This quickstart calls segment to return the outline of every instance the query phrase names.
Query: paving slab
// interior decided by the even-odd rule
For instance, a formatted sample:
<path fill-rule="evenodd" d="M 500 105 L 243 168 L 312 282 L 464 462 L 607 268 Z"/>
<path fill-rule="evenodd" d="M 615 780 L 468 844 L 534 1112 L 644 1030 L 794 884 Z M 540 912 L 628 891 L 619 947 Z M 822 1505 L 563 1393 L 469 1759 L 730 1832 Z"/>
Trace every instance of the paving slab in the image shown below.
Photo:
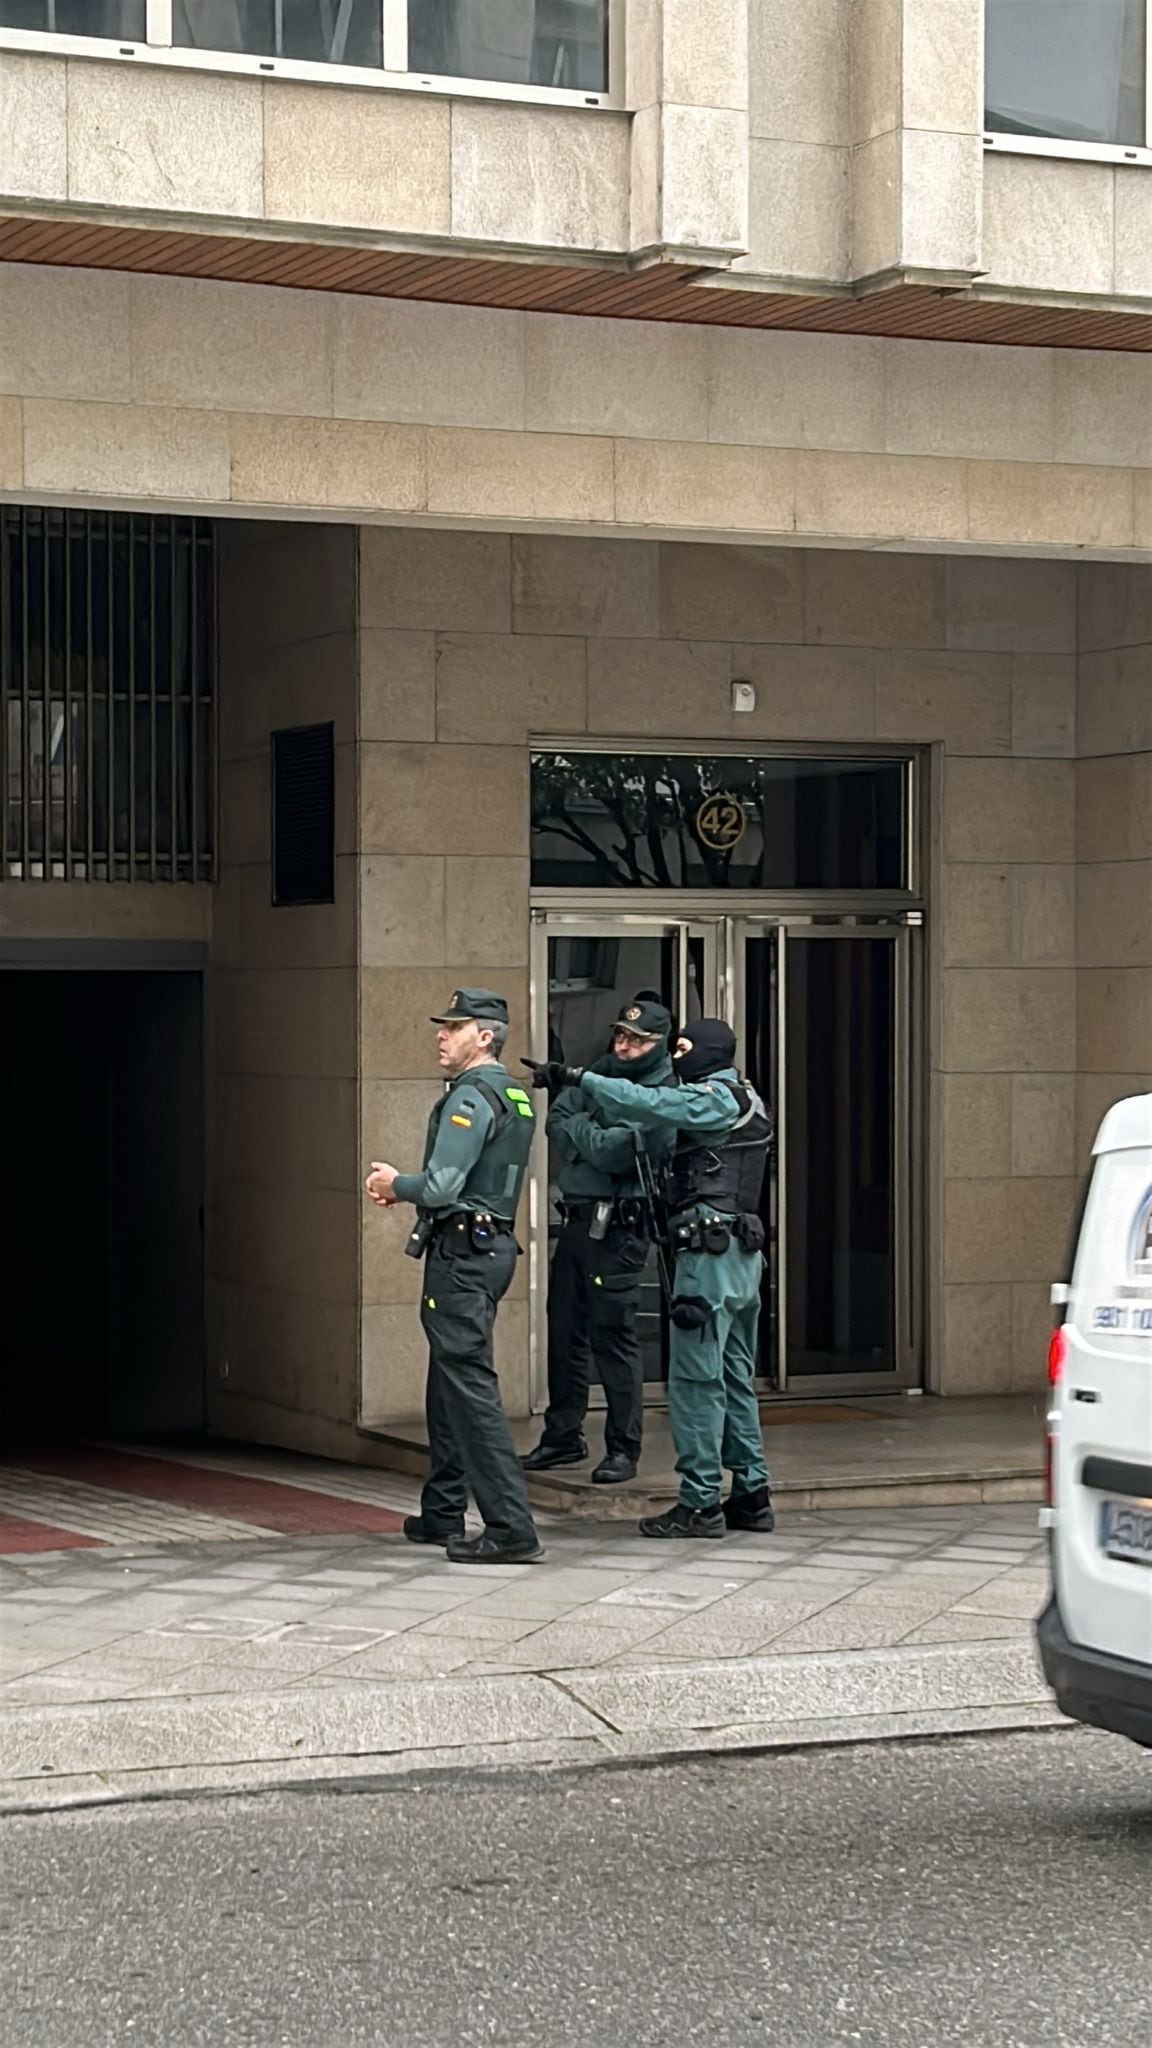
<path fill-rule="evenodd" d="M 386 1752 L 598 1733 L 601 1721 L 563 1689 L 535 1676 L 510 1677 L 497 1684 L 485 1679 L 396 1684 L 369 1689 L 267 1693 L 236 1700 L 132 1701 L 105 1707 L 50 1707 L 37 1713 L 0 1708 L 0 1777 L 33 1777 L 163 1767 L 264 1762 L 307 1754 L 352 1757 Z"/>
<path fill-rule="evenodd" d="M 570 1671 L 557 1674 L 571 1695 L 618 1731 L 716 1728 L 747 1721 L 848 1719 L 853 1716 L 1040 1704 L 1050 1699 L 1030 1642 L 1021 1642 L 776 1657 L 645 1670 Z"/>

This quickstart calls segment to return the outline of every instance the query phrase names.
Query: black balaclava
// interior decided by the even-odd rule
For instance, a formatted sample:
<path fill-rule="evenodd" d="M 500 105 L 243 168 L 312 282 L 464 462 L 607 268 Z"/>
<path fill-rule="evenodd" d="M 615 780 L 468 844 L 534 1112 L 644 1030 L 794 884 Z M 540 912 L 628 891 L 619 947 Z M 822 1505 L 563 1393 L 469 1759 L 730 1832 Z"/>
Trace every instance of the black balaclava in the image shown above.
<path fill-rule="evenodd" d="M 702 1018 L 682 1027 L 681 1035 L 689 1044 L 689 1051 L 674 1056 L 677 1075 L 684 1082 L 699 1081 L 714 1073 L 734 1066 L 736 1057 L 736 1039 L 731 1027 L 721 1019 Z"/>

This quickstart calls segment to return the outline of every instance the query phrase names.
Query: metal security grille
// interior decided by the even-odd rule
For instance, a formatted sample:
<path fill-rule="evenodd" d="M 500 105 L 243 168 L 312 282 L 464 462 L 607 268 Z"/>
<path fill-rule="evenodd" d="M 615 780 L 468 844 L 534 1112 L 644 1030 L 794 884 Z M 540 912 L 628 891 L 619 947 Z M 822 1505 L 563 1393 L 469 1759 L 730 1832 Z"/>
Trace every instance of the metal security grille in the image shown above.
<path fill-rule="evenodd" d="M 173 882 L 213 879 L 215 857 L 215 621 L 213 535 L 210 521 L 177 518 L 0 506 L 0 788 L 4 803 L 0 877 Z"/>
<path fill-rule="evenodd" d="M 334 728 L 331 722 L 307 727 L 277 730 L 272 733 L 272 795 L 273 901 L 276 906 L 330 903 L 334 901 L 335 809 L 334 772 Z"/>

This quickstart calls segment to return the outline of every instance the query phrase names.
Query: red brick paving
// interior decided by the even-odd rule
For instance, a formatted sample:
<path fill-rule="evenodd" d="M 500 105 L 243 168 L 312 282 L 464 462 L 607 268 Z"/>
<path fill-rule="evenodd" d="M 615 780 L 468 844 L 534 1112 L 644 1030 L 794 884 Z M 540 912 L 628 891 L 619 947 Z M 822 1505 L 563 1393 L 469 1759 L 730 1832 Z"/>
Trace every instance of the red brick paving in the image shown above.
<path fill-rule="evenodd" d="M 80 1445 L 12 1455 L 11 1462 L 26 1469 L 127 1495 L 180 1506 L 284 1535 L 396 1532 L 404 1517 L 391 1510 L 277 1481 L 180 1464 L 147 1456 Z M 81 1544 L 94 1540 L 73 1536 L 72 1543 Z"/>
<path fill-rule="evenodd" d="M 82 1547 L 103 1547 L 103 1539 L 83 1534 L 46 1523 L 0 1512 L 0 1555 L 61 1550 Z"/>

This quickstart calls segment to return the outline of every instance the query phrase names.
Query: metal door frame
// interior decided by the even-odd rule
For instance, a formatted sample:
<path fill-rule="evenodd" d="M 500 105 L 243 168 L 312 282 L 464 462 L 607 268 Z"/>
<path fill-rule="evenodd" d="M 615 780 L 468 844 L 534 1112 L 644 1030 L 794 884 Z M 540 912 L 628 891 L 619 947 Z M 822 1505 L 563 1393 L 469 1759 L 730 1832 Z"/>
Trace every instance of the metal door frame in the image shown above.
<path fill-rule="evenodd" d="M 903 1392 L 921 1385 L 923 1377 L 919 1278 L 922 1267 L 922 1157 L 919 1108 L 922 1054 L 915 1035 L 913 993 L 919 968 L 920 912 L 857 909 L 847 913 L 827 909 L 818 914 L 744 915 L 730 919 L 726 947 L 730 966 L 727 1015 L 737 1034 L 740 1055 L 743 1059 L 744 949 L 748 937 L 775 937 L 776 1027 L 772 1090 L 777 1129 L 775 1173 L 776 1177 L 776 1394 L 836 1396 Z M 799 1375 L 789 1374 L 787 1337 L 788 1169 L 788 1117 L 782 1067 L 787 1056 L 787 997 L 789 939 L 821 942 L 854 939 L 893 944 L 893 1009 L 891 1055 L 892 1103 L 892 1317 L 894 1368 L 889 1372 Z"/>
<path fill-rule="evenodd" d="M 777 1386 L 761 1385 L 770 1398 L 840 1397 L 899 1392 L 923 1384 L 923 1047 L 920 1041 L 921 909 L 910 907 L 907 893 L 797 897 L 762 893 L 693 896 L 691 914 L 683 915 L 684 897 L 620 892 L 606 904 L 603 892 L 565 892 L 533 899 L 530 947 L 530 1025 L 534 1057 L 547 1057 L 548 940 L 554 936 L 680 938 L 678 1008 L 686 1009 L 689 939 L 704 942 L 703 989 L 715 995 L 716 1012 L 731 1021 L 743 1055 L 744 942 L 747 937 L 777 934 L 775 1072 L 772 1078 L 778 1122 L 777 1185 Z M 893 1085 L 893 1319 L 896 1368 L 889 1373 L 789 1377 L 787 1367 L 787 1112 L 778 1069 L 785 1046 L 785 1005 L 789 933 L 824 939 L 863 937 L 894 944 Z M 547 1144 L 541 1119 L 536 1138 L 529 1186 L 530 1368 L 533 1413 L 546 1406 L 547 1306 Z M 663 1403 L 663 1387 L 646 1389 L 646 1402 Z"/>

